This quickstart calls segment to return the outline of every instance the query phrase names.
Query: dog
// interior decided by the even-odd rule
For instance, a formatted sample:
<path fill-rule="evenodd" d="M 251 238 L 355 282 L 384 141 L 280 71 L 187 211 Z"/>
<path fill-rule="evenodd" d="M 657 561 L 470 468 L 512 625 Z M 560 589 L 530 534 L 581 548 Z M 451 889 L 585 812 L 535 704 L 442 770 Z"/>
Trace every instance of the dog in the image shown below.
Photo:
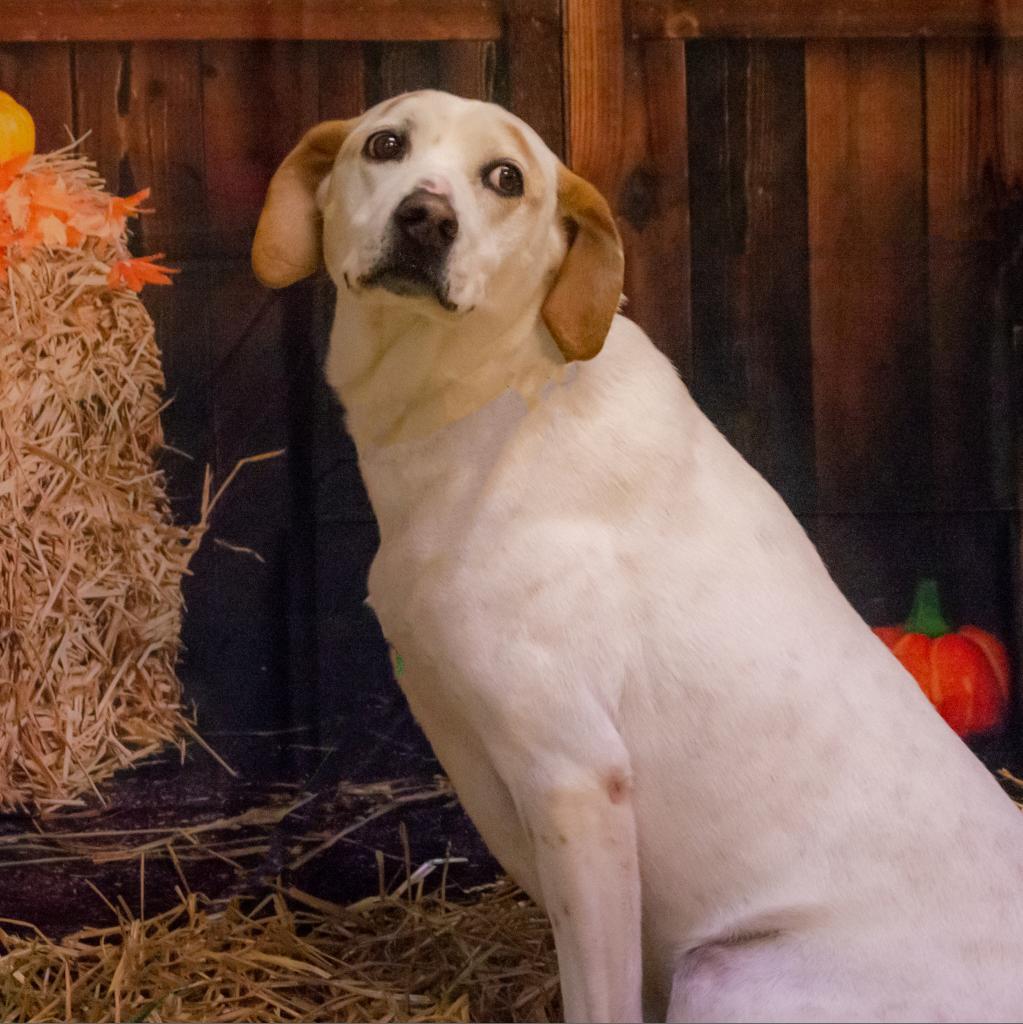
<path fill-rule="evenodd" d="M 388 99 L 354 120 L 325 122 L 309 131 L 272 178 L 253 243 L 254 272 L 269 287 L 284 287 L 325 265 L 338 290 L 325 374 L 342 403 L 381 534 L 367 597 L 403 666 L 399 684 L 471 817 L 501 864 L 550 915 L 566 1016 L 569 1021 L 818 1021 L 1019 1020 L 1023 1014 L 1023 821 L 1014 805 L 839 592 L 806 535 L 780 498 L 702 415 L 673 368 L 637 325 L 618 314 L 625 264 L 613 216 L 599 192 L 564 166 L 525 123 L 494 105 L 425 90 Z"/>

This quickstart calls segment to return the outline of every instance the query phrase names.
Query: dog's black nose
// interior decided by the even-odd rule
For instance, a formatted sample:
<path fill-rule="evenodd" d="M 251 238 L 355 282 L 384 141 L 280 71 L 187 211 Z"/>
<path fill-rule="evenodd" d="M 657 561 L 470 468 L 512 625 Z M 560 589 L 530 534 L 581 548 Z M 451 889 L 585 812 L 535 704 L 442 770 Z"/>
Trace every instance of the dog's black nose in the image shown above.
<path fill-rule="evenodd" d="M 394 212 L 394 219 L 401 234 L 421 249 L 435 255 L 443 254 L 451 245 L 457 235 L 458 223 L 454 210 L 447 198 L 419 187 L 403 199 Z"/>

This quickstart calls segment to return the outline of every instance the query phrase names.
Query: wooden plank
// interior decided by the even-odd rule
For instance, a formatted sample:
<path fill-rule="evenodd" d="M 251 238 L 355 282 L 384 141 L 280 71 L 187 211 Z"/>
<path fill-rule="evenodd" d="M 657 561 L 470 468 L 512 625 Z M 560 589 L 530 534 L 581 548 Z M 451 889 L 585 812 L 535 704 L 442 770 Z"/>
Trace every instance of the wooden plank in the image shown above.
<path fill-rule="evenodd" d="M 806 44 L 807 153 L 814 396 L 819 501 L 822 511 L 837 512 L 928 507 L 931 491 L 930 398 L 928 354 L 921 59 L 919 43 L 897 42 L 812 42 Z"/>
<path fill-rule="evenodd" d="M 693 365 L 691 346 L 689 196 L 685 50 L 681 42 L 657 40 L 630 45 L 627 51 L 623 183 L 613 202 L 626 251 L 626 314 L 644 327 L 662 351 L 670 357 L 684 378 L 691 381 Z"/>
<path fill-rule="evenodd" d="M 72 102 L 71 77 L 71 49 L 67 44 L 13 44 L 0 47 L 0 89 L 10 94 L 29 110 L 35 122 L 37 152 L 44 152 L 62 147 L 70 141 L 74 124 Z"/>
<path fill-rule="evenodd" d="M 82 43 L 74 46 L 74 105 L 76 134 L 90 133 L 83 144 L 83 151 L 95 161 L 110 190 L 116 194 L 128 194 L 135 190 L 127 158 L 127 132 L 125 123 L 130 103 L 130 72 L 131 48 L 126 44 L 102 43 Z"/>
<path fill-rule="evenodd" d="M 505 0 L 507 32 L 506 43 L 508 78 L 508 100 L 511 110 L 532 126 L 552 150 L 561 158 L 565 159 L 565 129 L 563 83 L 562 13 L 560 0 Z"/>
<path fill-rule="evenodd" d="M 154 211 L 142 218 L 138 231 L 141 247 L 147 252 L 164 252 L 173 260 L 206 252 L 209 217 L 206 196 L 202 127 L 201 63 L 198 43 L 142 43 L 131 48 L 129 102 L 125 120 L 128 162 L 134 185 L 153 190 L 148 206 Z"/>
<path fill-rule="evenodd" d="M 572 169 L 590 181 L 607 196 L 614 196 L 619 188 L 623 150 L 620 127 L 623 123 L 625 77 L 623 0 L 564 0 L 564 63 L 567 123 L 567 157 Z"/>
<path fill-rule="evenodd" d="M 740 38 L 861 38 L 1023 36 L 1023 5 L 1016 0 L 845 0 L 841 3 L 823 3 L 817 0 L 634 0 L 631 12 L 632 31 L 643 38 L 735 37 Z"/>
<path fill-rule="evenodd" d="M 360 115 L 367 107 L 365 88 L 365 65 L 362 44 L 325 42 L 317 45 L 317 57 L 319 76 L 319 116 L 321 120 L 340 118 L 346 119 Z"/>
<path fill-rule="evenodd" d="M 315 44 L 292 42 L 216 42 L 203 45 L 203 113 L 202 124 L 209 206 L 208 249 L 211 255 L 247 257 L 269 180 L 279 164 L 307 128 L 317 121 L 319 112 L 318 73 Z"/>
<path fill-rule="evenodd" d="M 289 350 L 304 342 L 287 331 L 283 294 L 268 292 L 255 281 L 247 258 L 210 260 L 206 306 L 210 326 L 208 395 L 215 482 L 223 481 L 242 458 L 279 449 L 289 449 L 283 456 L 243 468 L 218 506 L 204 547 L 210 549 L 203 567 L 207 635 L 202 642 L 204 659 L 202 684 L 211 701 L 222 709 L 226 701 L 239 701 L 238 716 L 249 721 L 259 701 L 266 701 L 271 720 L 290 719 L 295 703 L 316 692 L 314 676 L 305 690 L 287 685 L 293 656 L 289 612 L 296 582 L 292 570 L 295 519 L 291 481 L 293 453 L 290 449 L 289 415 L 290 407 Z M 302 592 L 312 590 L 312 576 L 299 583 Z M 217 543 L 254 550 L 259 558 Z M 251 691 L 239 685 L 247 678 Z"/>
<path fill-rule="evenodd" d="M 690 131 L 694 395 L 714 422 L 795 509 L 806 510 L 815 507 L 815 454 L 808 281 L 805 133 L 802 44 L 713 40 L 687 44 Z"/>
<path fill-rule="evenodd" d="M 315 724 L 319 695 L 316 633 L 315 492 L 309 465 L 310 427 L 306 415 L 315 366 L 309 329 L 313 310 L 309 281 L 281 293 L 269 293 L 257 284 L 248 265 L 251 241 L 270 176 L 303 132 L 318 119 L 320 110 L 318 44 L 297 42 L 216 42 L 203 45 L 203 130 L 210 215 L 208 244 L 210 253 L 238 269 L 220 279 L 210 297 L 214 320 L 211 358 L 215 400 L 211 409 L 217 433 L 217 466 L 231 466 L 238 458 L 276 448 L 287 448 L 287 457 L 259 470 L 250 485 L 253 497 L 248 513 L 239 507 L 239 532 L 254 539 L 245 546 L 271 551 L 266 566 L 254 575 L 253 585 L 261 588 L 249 599 L 253 622 L 280 632 L 282 649 L 274 655 L 279 686 L 288 680 L 288 712 L 296 722 Z M 268 507 L 259 524 L 252 518 L 262 502 Z M 236 651 L 234 657 L 248 659 L 248 653 Z"/>
<path fill-rule="evenodd" d="M 387 42 L 366 45 L 367 73 L 367 102 L 371 105 L 404 92 L 425 88 L 438 88 L 440 83 L 438 62 L 439 54 L 436 46 L 428 43 Z"/>
<path fill-rule="evenodd" d="M 497 64 L 497 45 L 491 41 L 476 41 L 454 40 L 437 44 L 439 49 L 439 88 L 466 98 L 490 101 L 494 98 L 495 77 Z"/>
<path fill-rule="evenodd" d="M 1000 148 L 1004 161 L 1004 176 L 1013 182 L 1001 207 L 999 222 L 1000 262 L 997 342 L 1006 348 L 1005 366 L 1015 432 L 1015 506 L 1012 559 L 1014 607 L 1017 723 L 1023 703 L 1023 366 L 1023 42 L 1014 40 L 1002 42 L 999 55 L 999 76 L 1000 96 L 998 125 Z"/>
<path fill-rule="evenodd" d="M 495 0 L 360 0 L 356 3 L 321 0 L 160 0 L 31 0 L 0 0 L 0 41 L 131 41 L 240 39 L 313 40 L 335 40 L 498 39 L 501 34 L 501 3 Z"/>
<path fill-rule="evenodd" d="M 1023 181 L 1023 146 L 1011 143 L 1023 129 L 1023 102 L 1016 102 L 1015 125 L 1012 116 L 1013 97 L 1023 84 L 1005 74 L 998 43 L 943 40 L 926 44 L 927 153 L 929 248 L 929 311 L 932 342 L 935 476 L 940 502 L 951 508 L 1011 507 L 1015 500 L 1013 410 L 1015 398 L 1006 384 L 1010 363 L 1007 337 L 996 343 L 996 289 L 1000 262 L 1009 239 L 1001 240 L 1001 209 L 1009 199 L 1013 183 Z"/>

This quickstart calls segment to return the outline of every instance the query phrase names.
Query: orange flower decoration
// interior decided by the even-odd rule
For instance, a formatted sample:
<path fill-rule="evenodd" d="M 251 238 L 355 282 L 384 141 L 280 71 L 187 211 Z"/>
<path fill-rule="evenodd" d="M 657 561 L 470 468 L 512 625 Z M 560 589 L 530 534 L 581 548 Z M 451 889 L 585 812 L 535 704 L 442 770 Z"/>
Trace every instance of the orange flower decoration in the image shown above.
<path fill-rule="evenodd" d="M 12 260 L 25 257 L 37 247 L 82 249 L 86 248 L 110 268 L 106 279 L 110 287 L 126 287 L 138 293 L 146 284 L 170 285 L 173 269 L 157 265 L 163 254 L 147 257 L 130 257 L 124 240 L 128 220 L 149 211 L 140 205 L 150 196 L 149 188 L 127 197 L 112 196 L 98 189 L 79 173 L 61 173 L 65 163 L 23 153 L 0 163 L 0 287 L 4 284 L 5 273 Z"/>
<path fill-rule="evenodd" d="M 109 286 L 113 288 L 124 285 L 136 292 L 140 292 L 145 284 L 172 284 L 171 279 L 168 275 L 178 273 L 177 269 L 158 266 L 156 261 L 164 258 L 164 254 L 159 253 L 149 257 L 138 257 L 119 260 L 111 267 L 107 280 Z"/>

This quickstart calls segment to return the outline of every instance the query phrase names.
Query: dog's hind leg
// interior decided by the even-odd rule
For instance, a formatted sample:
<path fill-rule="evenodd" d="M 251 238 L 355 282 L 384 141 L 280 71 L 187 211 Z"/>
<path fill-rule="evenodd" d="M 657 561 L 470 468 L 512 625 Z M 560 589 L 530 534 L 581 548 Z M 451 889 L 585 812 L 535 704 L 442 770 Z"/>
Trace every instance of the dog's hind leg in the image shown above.
<path fill-rule="evenodd" d="M 667 1016 L 668 1022 L 763 1022 L 838 1021 L 852 1019 L 858 999 L 823 963 L 815 970 L 806 946 L 779 932 L 763 932 L 736 936 L 725 941 L 711 942 L 689 951 L 682 959 L 676 971 Z"/>

